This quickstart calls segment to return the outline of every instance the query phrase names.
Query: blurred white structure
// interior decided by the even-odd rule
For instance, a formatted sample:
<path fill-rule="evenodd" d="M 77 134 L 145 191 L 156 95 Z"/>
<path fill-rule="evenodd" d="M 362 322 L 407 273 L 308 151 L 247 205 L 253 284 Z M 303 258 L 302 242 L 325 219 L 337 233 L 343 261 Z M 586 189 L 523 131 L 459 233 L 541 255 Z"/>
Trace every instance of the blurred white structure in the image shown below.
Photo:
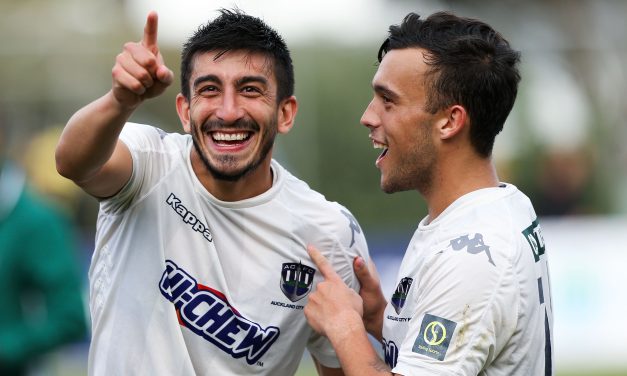
<path fill-rule="evenodd" d="M 277 29 L 290 45 L 316 40 L 329 40 L 336 44 L 345 44 L 351 46 L 383 40 L 390 22 L 398 23 L 407 12 L 407 4 L 402 2 L 379 0 L 325 0 L 309 1 L 273 0 L 269 1 L 247 0 L 214 0 L 210 1 L 194 0 L 131 0 L 126 2 L 129 15 L 139 25 L 151 9 L 161 14 L 160 25 L 164 31 L 162 40 L 178 48 L 185 39 L 200 25 L 215 17 L 219 8 L 232 9 L 236 7 L 250 14 L 261 18 Z M 441 2 L 435 1 L 422 1 L 417 11 L 427 13 L 442 8 Z"/>

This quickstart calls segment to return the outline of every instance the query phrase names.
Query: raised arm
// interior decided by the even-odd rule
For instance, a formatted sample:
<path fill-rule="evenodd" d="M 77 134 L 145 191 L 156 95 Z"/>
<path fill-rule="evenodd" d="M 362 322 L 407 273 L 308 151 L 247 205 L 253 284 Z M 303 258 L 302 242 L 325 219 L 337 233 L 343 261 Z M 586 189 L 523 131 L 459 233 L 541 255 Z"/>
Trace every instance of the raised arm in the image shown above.
<path fill-rule="evenodd" d="M 105 95 L 83 107 L 70 118 L 60 138 L 55 154 L 57 170 L 63 176 L 72 180 L 90 194 L 97 197 L 108 197 L 118 192 L 128 180 L 132 172 L 132 162 L 130 153 L 126 146 L 118 140 L 122 128 L 133 112 L 145 99 L 155 97 L 163 93 L 173 80 L 173 73 L 165 65 L 157 44 L 158 17 L 154 11 L 148 14 L 142 40 L 138 42 L 129 42 L 125 44 L 123 50 L 117 57 L 112 72 L 112 88 Z"/>

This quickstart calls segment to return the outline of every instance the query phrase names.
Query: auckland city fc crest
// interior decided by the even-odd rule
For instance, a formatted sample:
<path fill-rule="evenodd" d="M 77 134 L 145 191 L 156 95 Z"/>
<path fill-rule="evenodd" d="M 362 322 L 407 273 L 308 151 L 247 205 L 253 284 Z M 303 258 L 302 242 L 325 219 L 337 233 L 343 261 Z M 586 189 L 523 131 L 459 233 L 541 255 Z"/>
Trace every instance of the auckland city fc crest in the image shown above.
<path fill-rule="evenodd" d="M 311 290 L 313 279 L 316 270 L 299 262 L 300 263 L 283 263 L 282 268 L 280 285 L 281 289 L 285 296 L 293 302 L 295 302 L 301 299 L 308 294 Z"/>
<path fill-rule="evenodd" d="M 401 279 L 395 290 L 394 294 L 392 296 L 391 303 L 395 310 L 398 315 L 405 304 L 408 293 L 412 283 L 414 279 L 407 277 Z"/>

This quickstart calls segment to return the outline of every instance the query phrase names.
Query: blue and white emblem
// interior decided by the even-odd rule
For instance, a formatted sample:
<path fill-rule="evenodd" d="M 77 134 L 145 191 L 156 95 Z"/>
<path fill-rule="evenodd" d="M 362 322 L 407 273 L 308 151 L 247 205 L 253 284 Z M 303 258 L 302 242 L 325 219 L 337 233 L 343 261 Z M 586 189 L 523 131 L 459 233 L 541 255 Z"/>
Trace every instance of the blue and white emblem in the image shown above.
<path fill-rule="evenodd" d="M 300 263 L 283 263 L 282 268 L 280 286 L 283 293 L 290 301 L 295 302 L 306 296 L 311 290 L 314 275 L 316 270 L 299 262 Z"/>
<path fill-rule="evenodd" d="M 400 313 L 402 309 L 405 304 L 409 291 L 414 279 L 407 277 L 402 278 L 397 286 L 395 291 L 391 299 L 391 303 L 395 310 L 397 314 L 401 314 Z"/>

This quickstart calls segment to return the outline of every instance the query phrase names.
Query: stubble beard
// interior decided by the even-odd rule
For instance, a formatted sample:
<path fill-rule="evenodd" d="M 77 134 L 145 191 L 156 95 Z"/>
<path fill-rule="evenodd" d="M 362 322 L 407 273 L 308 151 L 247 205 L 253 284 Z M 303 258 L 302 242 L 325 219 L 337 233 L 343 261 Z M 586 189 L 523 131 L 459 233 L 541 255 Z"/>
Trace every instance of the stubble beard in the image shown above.
<path fill-rule="evenodd" d="M 214 179 L 225 181 L 234 182 L 239 180 L 258 168 L 266 158 L 272 149 L 278 130 L 278 119 L 276 113 L 264 129 L 261 135 L 261 148 L 257 156 L 248 164 L 237 170 L 227 172 L 228 168 L 237 165 L 238 159 L 232 155 L 221 155 L 217 157 L 217 161 L 218 165 L 227 167 L 222 169 L 211 163 L 207 154 L 203 151 L 197 135 L 197 125 L 194 121 L 190 120 L 192 139 L 194 147 L 200 159 L 204 166 Z M 253 120 L 242 119 L 232 124 L 226 124 L 221 121 L 211 120 L 204 123 L 200 131 L 204 134 L 208 129 L 217 130 L 223 128 L 250 130 L 257 130 L 261 129 L 258 123 Z"/>
<path fill-rule="evenodd" d="M 435 147 L 426 130 L 419 136 L 420 140 L 403 159 L 401 164 L 390 172 L 388 177 L 381 180 L 381 188 L 385 193 L 390 194 L 403 191 L 413 190 L 417 190 L 424 196 L 430 192 L 433 184 L 433 179 L 436 163 L 436 152 Z"/>

